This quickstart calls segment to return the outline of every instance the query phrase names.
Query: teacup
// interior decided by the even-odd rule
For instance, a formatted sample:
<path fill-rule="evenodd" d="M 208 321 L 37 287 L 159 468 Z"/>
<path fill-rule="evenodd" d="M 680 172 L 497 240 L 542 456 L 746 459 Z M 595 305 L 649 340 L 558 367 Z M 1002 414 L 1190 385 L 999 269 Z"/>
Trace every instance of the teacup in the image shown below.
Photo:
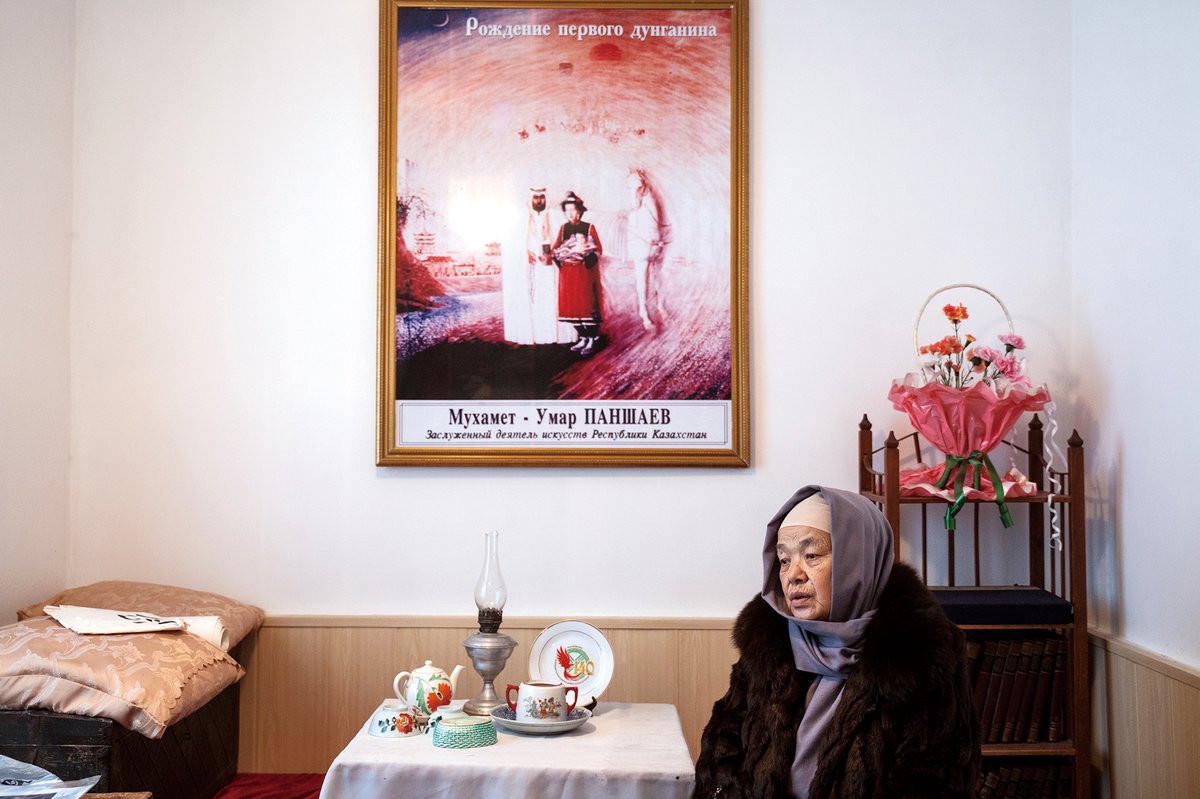
<path fill-rule="evenodd" d="M 386 700 L 380 708 L 374 713 L 369 724 L 368 733 L 374 736 L 396 738 L 418 735 L 422 732 L 416 714 L 407 706 L 395 700 Z"/>
<path fill-rule="evenodd" d="M 520 683 L 520 685 L 508 684 L 506 692 L 506 700 L 517 721 L 538 722 L 550 722 L 566 720 L 576 704 L 578 698 L 576 686 L 565 686 L 555 682 L 534 681 Z"/>

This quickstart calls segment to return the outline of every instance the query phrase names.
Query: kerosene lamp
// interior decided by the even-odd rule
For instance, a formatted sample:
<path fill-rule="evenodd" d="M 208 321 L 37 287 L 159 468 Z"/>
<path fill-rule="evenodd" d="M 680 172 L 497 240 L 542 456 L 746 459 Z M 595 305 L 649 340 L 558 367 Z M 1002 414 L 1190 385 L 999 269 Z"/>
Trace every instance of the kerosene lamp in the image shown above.
<path fill-rule="evenodd" d="M 507 704 L 497 696 L 493 683 L 516 646 L 516 639 L 498 632 L 502 620 L 503 610 L 507 597 L 507 588 L 500 570 L 498 555 L 498 532 L 492 531 L 485 534 L 485 557 L 482 571 L 475 586 L 474 597 L 478 610 L 479 632 L 470 635 L 463 643 L 474 668 L 484 681 L 481 693 L 464 704 L 463 709 L 467 714 L 488 716 L 494 708 Z"/>

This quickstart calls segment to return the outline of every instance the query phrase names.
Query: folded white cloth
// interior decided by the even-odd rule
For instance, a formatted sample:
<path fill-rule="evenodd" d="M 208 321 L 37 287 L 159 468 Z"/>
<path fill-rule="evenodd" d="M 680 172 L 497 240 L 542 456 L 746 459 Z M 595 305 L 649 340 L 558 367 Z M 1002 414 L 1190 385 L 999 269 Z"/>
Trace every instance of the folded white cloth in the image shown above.
<path fill-rule="evenodd" d="M 61 624 L 77 633 L 86 634 L 108 634 L 171 631 L 187 631 L 225 651 L 229 650 L 229 634 L 221 618 L 216 616 L 165 617 L 143 612 L 106 609 L 66 605 L 46 605 L 42 610 Z"/>
<path fill-rule="evenodd" d="M 229 651 L 229 633 L 220 616 L 187 616 L 179 618 L 185 623 L 187 632 L 194 634 L 208 641 L 224 651 Z"/>

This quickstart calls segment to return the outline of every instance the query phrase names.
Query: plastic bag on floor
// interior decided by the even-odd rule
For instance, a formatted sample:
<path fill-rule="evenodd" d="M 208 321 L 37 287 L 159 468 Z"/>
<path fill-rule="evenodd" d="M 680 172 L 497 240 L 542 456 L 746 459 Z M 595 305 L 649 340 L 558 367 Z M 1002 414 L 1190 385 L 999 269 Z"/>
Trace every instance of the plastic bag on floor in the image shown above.
<path fill-rule="evenodd" d="M 0 755 L 0 797 L 7 799 L 77 799 L 86 793 L 99 782 L 99 776 L 64 782 L 53 774 L 37 766 Z"/>

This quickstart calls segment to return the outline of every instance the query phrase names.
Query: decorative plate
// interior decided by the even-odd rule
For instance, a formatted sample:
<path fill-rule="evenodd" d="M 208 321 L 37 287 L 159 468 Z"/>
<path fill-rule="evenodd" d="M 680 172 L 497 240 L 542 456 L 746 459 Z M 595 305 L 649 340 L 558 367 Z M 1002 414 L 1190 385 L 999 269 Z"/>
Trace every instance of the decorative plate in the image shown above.
<path fill-rule="evenodd" d="M 575 686 L 578 691 L 577 707 L 583 708 L 603 692 L 611 680 L 614 662 L 611 646 L 603 634 L 596 627 L 580 621 L 569 620 L 555 623 L 541 632 L 532 646 L 529 661 L 529 670 L 532 680 L 556 681 L 568 686 Z"/>
<path fill-rule="evenodd" d="M 491 711 L 491 717 L 496 726 L 518 733 L 537 735 L 555 735 L 571 731 L 581 726 L 591 718 L 591 712 L 585 709 L 578 708 L 572 711 L 564 721 L 547 721 L 535 722 L 516 720 L 514 711 L 505 704 Z"/>

